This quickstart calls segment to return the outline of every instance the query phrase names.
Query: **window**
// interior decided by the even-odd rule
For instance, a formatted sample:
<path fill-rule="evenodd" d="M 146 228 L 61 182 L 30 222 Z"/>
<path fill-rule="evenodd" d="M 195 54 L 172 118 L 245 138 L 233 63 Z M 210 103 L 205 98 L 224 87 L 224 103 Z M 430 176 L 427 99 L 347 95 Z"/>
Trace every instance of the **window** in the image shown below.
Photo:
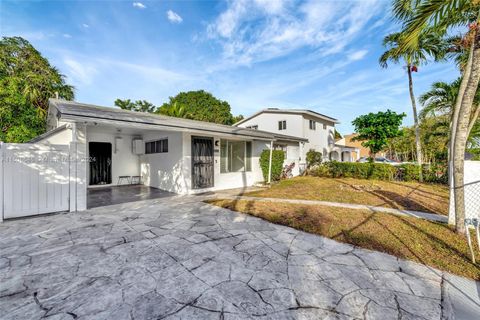
<path fill-rule="evenodd" d="M 279 121 L 278 124 L 278 130 L 286 130 L 286 120 L 281 120 L 283 121 Z"/>
<path fill-rule="evenodd" d="M 316 130 L 316 122 L 313 120 L 309 120 L 309 128 L 312 130 Z"/>
<path fill-rule="evenodd" d="M 220 173 L 238 172 L 251 171 L 252 142 L 248 141 L 242 141 L 220 140 Z"/>
<path fill-rule="evenodd" d="M 327 129 L 327 125 L 325 124 L 323 124 L 323 129 L 326 130 Z"/>
<path fill-rule="evenodd" d="M 151 141 L 145 143 L 145 153 L 147 154 L 160 153 L 167 153 L 168 151 L 168 138 L 167 138 L 159 140 Z"/>
<path fill-rule="evenodd" d="M 245 127 L 248 129 L 258 130 L 258 125 L 252 125 L 250 126 Z"/>

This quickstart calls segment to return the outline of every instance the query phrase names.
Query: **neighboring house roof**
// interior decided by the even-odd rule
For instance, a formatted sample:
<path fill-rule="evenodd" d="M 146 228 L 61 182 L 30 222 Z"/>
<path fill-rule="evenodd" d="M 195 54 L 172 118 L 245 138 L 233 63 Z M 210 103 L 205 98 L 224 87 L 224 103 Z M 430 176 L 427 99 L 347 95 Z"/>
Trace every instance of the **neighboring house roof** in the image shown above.
<path fill-rule="evenodd" d="M 268 108 L 259 111 L 249 117 L 245 118 L 234 124 L 234 126 L 237 126 L 263 113 L 274 113 L 293 114 L 297 114 L 308 115 L 312 117 L 324 120 L 338 124 L 339 122 L 337 119 L 327 116 L 311 110 L 303 109 L 286 109 L 272 108 Z"/>
<path fill-rule="evenodd" d="M 111 121 L 120 122 L 124 124 L 142 124 L 158 126 L 168 130 L 168 128 L 174 129 L 202 131 L 213 133 L 243 136 L 257 139 L 270 140 L 278 140 L 302 142 L 308 142 L 308 139 L 262 131 L 212 123 L 187 119 L 166 116 L 157 114 L 138 112 L 109 107 L 105 107 L 57 99 L 49 99 L 50 107 L 55 107 L 58 111 L 57 117 L 67 120 L 78 121 L 107 122 Z"/>
<path fill-rule="evenodd" d="M 51 130 L 46 132 L 28 141 L 28 143 L 35 143 L 49 137 L 58 132 L 60 132 L 66 129 L 67 127 L 67 125 L 63 125 Z"/>

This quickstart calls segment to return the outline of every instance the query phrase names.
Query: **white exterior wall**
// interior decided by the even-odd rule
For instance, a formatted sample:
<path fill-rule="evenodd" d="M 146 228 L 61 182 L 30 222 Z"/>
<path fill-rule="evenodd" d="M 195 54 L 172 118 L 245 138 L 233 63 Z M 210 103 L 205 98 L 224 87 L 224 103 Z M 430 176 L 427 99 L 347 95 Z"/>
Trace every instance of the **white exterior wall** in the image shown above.
<path fill-rule="evenodd" d="M 259 158 L 262 150 L 269 147 L 269 142 L 257 141 L 253 141 L 252 146 L 252 171 L 246 172 L 240 172 L 220 173 L 220 142 L 218 142 L 218 146 L 215 146 L 216 141 L 220 141 L 221 139 L 234 140 L 246 140 L 237 138 L 217 136 L 207 135 L 198 135 L 185 133 L 183 137 L 183 147 L 184 153 L 183 155 L 185 167 L 184 173 L 187 178 L 186 178 L 188 193 L 192 194 L 216 190 L 239 188 L 250 186 L 263 181 L 263 177 L 259 163 Z M 206 189 L 191 189 L 191 142 L 192 136 L 199 136 L 213 138 L 214 140 L 214 187 Z"/>
<path fill-rule="evenodd" d="M 189 163 L 184 156 L 184 150 L 183 133 L 179 132 L 172 132 L 160 131 L 157 133 L 151 133 L 143 135 L 144 142 L 168 138 L 168 152 L 164 153 L 145 154 L 140 157 L 140 164 L 142 180 L 145 185 L 181 194 L 186 194 L 190 185 L 189 170 Z"/>
<path fill-rule="evenodd" d="M 305 163 L 306 153 L 311 149 L 324 153 L 324 160 L 328 160 L 329 153 L 334 144 L 334 123 L 317 119 L 319 118 L 308 117 L 301 114 L 295 114 L 273 113 L 267 112 L 269 113 L 262 113 L 253 118 L 242 123 L 238 126 L 245 128 L 249 126 L 257 125 L 259 130 L 288 135 L 296 137 L 306 138 L 310 141 L 299 148 L 300 163 Z M 278 130 L 278 122 L 283 120 L 287 121 L 286 130 Z M 311 130 L 309 127 L 309 120 L 311 119 L 316 121 L 316 130 Z M 326 129 L 323 129 L 323 124 L 327 125 Z"/>
<path fill-rule="evenodd" d="M 315 151 L 322 152 L 324 161 L 328 161 L 329 153 L 334 146 L 335 142 L 334 137 L 334 127 L 333 123 L 325 121 L 321 122 L 313 118 L 306 117 L 302 117 L 304 129 L 303 128 L 304 136 L 302 136 L 310 141 L 304 145 L 304 156 L 310 149 L 314 149 Z M 313 120 L 316 121 L 316 129 L 312 131 L 309 127 L 309 120 Z M 327 126 L 324 130 L 324 123 Z"/>
<path fill-rule="evenodd" d="M 89 155 L 88 146 L 89 142 L 102 142 L 111 143 L 112 147 L 112 163 L 111 167 L 112 179 L 112 185 L 116 185 L 118 181 L 118 177 L 123 175 L 134 176 L 140 176 L 140 165 L 139 156 L 132 152 L 132 141 L 135 136 L 118 133 L 112 133 L 111 130 L 107 130 L 95 127 L 87 127 L 87 141 L 86 148 L 87 155 Z M 89 183 L 89 166 L 87 166 L 87 183 Z M 116 137 L 122 138 L 116 141 Z"/>

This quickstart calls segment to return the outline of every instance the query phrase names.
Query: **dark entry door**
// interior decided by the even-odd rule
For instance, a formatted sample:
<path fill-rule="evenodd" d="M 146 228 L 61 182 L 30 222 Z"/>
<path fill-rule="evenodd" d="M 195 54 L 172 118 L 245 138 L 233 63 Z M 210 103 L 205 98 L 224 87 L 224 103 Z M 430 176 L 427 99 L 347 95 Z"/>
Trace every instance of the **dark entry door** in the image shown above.
<path fill-rule="evenodd" d="M 192 188 L 196 189 L 214 187 L 214 157 L 213 138 L 203 137 L 192 137 Z"/>
<path fill-rule="evenodd" d="M 112 157 L 112 147 L 111 143 L 97 142 L 90 142 L 89 145 L 90 169 L 90 175 L 89 184 L 91 185 L 108 184 L 112 183 L 111 169 Z"/>

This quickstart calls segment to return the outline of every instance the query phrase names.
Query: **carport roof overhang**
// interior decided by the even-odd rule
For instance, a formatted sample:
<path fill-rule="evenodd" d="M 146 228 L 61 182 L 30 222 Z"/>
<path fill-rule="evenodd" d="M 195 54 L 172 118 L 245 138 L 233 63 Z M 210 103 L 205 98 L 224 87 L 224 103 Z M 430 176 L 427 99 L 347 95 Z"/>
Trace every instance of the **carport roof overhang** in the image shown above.
<path fill-rule="evenodd" d="M 99 124 L 122 127 L 127 127 L 146 130 L 161 130 L 186 132 L 198 134 L 210 134 L 241 137 L 256 140 L 278 140 L 292 142 L 308 142 L 308 139 L 262 131 L 206 122 L 165 116 L 161 115 L 123 110 L 110 107 L 104 107 L 56 99 L 50 99 L 50 108 L 54 107 L 57 111 L 56 115 L 59 119 L 76 122 L 81 122 L 94 125 Z"/>

